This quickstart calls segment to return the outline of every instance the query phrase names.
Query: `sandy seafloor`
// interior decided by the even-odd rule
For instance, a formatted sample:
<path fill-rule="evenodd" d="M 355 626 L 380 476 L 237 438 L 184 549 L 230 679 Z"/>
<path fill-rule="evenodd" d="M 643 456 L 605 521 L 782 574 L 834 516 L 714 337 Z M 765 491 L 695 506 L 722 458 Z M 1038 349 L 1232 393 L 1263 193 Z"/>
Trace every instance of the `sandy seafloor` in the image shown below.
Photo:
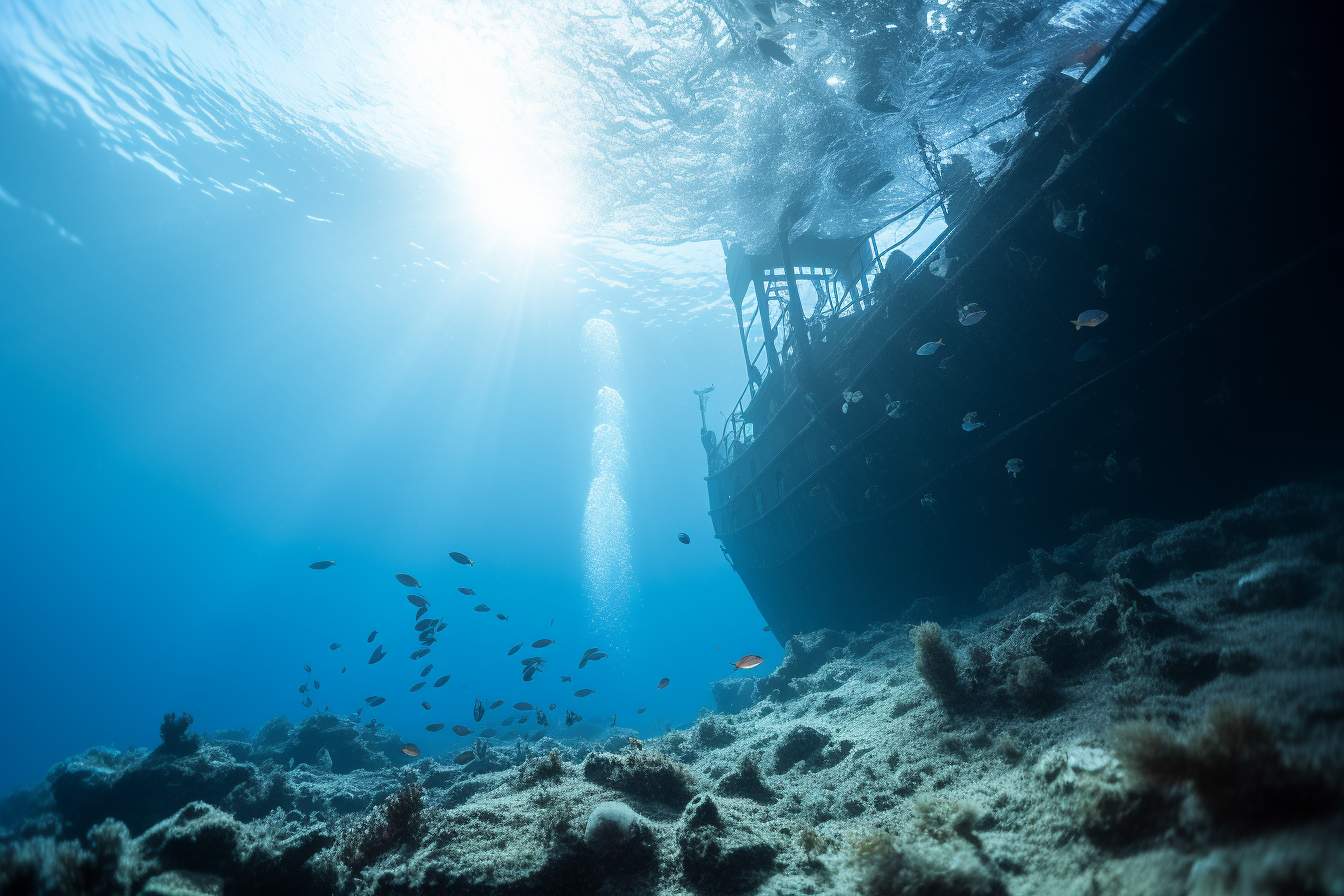
<path fill-rule="evenodd" d="M 171 738 L 154 752 L 95 749 L 57 764 L 40 785 L 10 797 L 0 815 L 0 893 L 558 894 L 1344 894 L 1344 822 L 1340 798 L 1344 712 L 1344 488 L 1290 484 L 1245 505 L 1182 524 L 1129 519 L 1096 529 L 1003 575 L 983 593 L 984 613 L 930 627 L 916 616 L 857 635 L 824 630 L 792 639 L 781 667 L 767 677 L 716 683 L 717 711 L 705 710 L 693 725 L 635 745 L 621 729 L 588 729 L 588 740 L 552 720 L 549 737 L 490 742 L 482 758 L 460 766 L 441 755 L 406 761 L 395 734 L 367 734 L 329 714 L 269 723 L 255 735 L 213 731 L 199 743 Z"/>

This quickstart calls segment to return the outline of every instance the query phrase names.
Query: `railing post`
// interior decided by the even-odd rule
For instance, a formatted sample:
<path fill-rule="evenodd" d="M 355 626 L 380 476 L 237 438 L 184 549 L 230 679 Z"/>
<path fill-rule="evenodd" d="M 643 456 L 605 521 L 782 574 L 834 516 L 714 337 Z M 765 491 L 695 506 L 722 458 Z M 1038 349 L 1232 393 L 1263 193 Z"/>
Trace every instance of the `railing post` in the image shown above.
<path fill-rule="evenodd" d="M 733 298 L 734 302 L 742 347 L 744 354 L 744 361 L 746 365 L 748 378 L 748 386 L 753 396 L 761 381 L 759 371 L 752 362 L 749 351 L 745 329 L 742 307 L 742 302 L 740 298 Z"/>
<path fill-rule="evenodd" d="M 775 328 L 771 321 L 768 296 L 763 284 L 762 273 L 758 270 L 753 270 L 753 283 L 758 303 L 759 312 L 762 317 L 768 368 L 771 372 L 777 370 L 781 367 L 776 348 L 774 344 Z"/>
<path fill-rule="evenodd" d="M 789 294 L 789 313 L 799 362 L 805 371 L 810 371 L 810 343 L 807 331 L 805 317 L 803 313 L 788 242 L 788 226 L 781 221 L 779 242 Z"/>

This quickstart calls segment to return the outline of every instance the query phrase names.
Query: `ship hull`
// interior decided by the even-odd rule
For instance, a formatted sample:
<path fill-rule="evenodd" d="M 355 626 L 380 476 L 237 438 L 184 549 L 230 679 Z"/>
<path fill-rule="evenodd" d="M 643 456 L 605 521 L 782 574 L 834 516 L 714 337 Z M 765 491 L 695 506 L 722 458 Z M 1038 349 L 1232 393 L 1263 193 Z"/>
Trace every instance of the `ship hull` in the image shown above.
<path fill-rule="evenodd" d="M 797 370 L 798 386 L 754 440 L 708 478 L 713 522 L 743 581 L 781 642 L 794 632 L 962 613 L 1007 566 L 1028 561 L 1030 549 L 1071 541 L 1112 519 L 1191 519 L 1282 482 L 1331 474 L 1344 454 L 1344 415 L 1335 412 L 1340 382 L 1338 257 L 1342 246 L 1338 178 L 1294 184 L 1284 181 L 1284 133 L 1257 126 L 1260 121 L 1303 122 L 1320 112 L 1325 58 L 1260 32 L 1250 3 L 1175 3 L 1033 137 L 946 241 L 958 264 L 946 281 L 921 270 L 871 306 L 832 343 L 814 332 L 812 367 Z M 1059 206 L 1087 208 L 1086 227 L 1072 235 L 1053 226 Z M 971 328 L 960 325 L 957 311 L 974 301 L 989 313 Z M 1110 317 L 1093 329 L 1069 323 L 1086 309 L 1105 309 Z M 931 356 L 916 355 L 918 345 L 941 338 L 947 343 Z M 846 406 L 842 392 L 857 390 L 865 397 Z"/>

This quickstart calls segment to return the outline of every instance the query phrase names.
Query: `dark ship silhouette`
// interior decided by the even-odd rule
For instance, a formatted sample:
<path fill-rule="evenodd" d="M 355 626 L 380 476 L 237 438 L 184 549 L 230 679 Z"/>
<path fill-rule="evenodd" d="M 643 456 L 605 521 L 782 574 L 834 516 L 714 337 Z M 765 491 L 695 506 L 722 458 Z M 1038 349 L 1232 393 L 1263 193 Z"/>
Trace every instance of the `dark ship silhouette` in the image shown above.
<path fill-rule="evenodd" d="M 784 217 L 779 244 L 762 256 L 723 246 L 750 382 L 719 437 L 702 430 L 709 463 L 710 513 L 717 537 L 778 639 L 824 627 L 858 630 L 874 622 L 967 610 L 991 579 L 1038 547 L 1069 542 L 1100 521 L 1133 516 L 1186 520 L 1250 496 L 1264 487 L 1337 469 L 1343 449 L 1339 405 L 1339 177 L 1308 149 L 1332 100 L 1328 59 L 1283 29 L 1264 28 L 1262 8 L 1253 3 L 1178 0 L 1127 22 L 1081 78 L 1055 74 L 1027 97 L 1025 129 L 1002 146 L 1003 165 L 979 183 L 965 161 L 920 140 L 938 190 L 910 216 L 941 210 L 950 227 L 916 260 L 867 236 L 843 241 L 789 233 L 798 211 Z M 812 282 L 817 306 L 805 313 L 798 282 Z M 767 337 L 753 358 L 750 336 L 758 327 Z M 755 294 L 756 314 L 742 320 L 748 290 Z M 1094 309 L 1110 315 L 1099 323 L 1078 316 Z"/>

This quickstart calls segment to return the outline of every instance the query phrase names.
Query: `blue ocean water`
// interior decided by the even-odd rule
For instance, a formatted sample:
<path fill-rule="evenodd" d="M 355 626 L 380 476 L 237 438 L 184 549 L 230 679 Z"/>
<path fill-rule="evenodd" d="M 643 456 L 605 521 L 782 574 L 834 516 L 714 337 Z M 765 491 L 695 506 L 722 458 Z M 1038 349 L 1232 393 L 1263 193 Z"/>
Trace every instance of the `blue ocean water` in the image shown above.
<path fill-rule="evenodd" d="M 152 745 L 164 712 L 190 711 L 200 729 L 256 728 L 272 716 L 357 712 L 372 694 L 388 698 L 371 715 L 432 753 L 453 752 L 459 739 L 424 724 L 470 724 L 473 700 L 522 701 L 581 712 L 587 724 L 653 731 L 691 721 L 738 656 L 762 654 L 766 674 L 783 654 L 712 536 L 695 390 L 712 385 L 709 428 L 718 430 L 744 379 L 718 237 L 763 240 L 798 171 L 826 171 L 815 226 L 862 233 L 923 190 L 907 124 L 856 125 L 842 148 L 827 142 L 822 112 L 851 111 L 855 62 L 842 43 L 854 24 L 885 28 L 884 7 L 860 8 L 832 31 L 799 29 L 793 52 L 835 72 L 797 93 L 797 69 L 747 68 L 730 17 L 713 21 L 699 50 L 676 49 L 698 27 L 693 4 L 667 4 L 659 16 L 614 3 L 605 19 L 564 4 L 417 6 L 10 2 L 0 5 L 0 334 L 3 517 L 0 554 L 1 671 L 12 735 L 0 741 L 0 791 L 34 781 L 56 760 L 94 745 Z M 908 103 L 925 97 L 936 129 L 975 158 L 996 135 L 965 132 L 1014 105 L 1041 65 L 1114 28 L 1125 4 L 1057 4 L 1005 44 L 956 42 L 955 4 L 933 4 L 915 18 L 930 49 L 910 75 Z M 427 658 L 413 662 L 415 613 L 394 573 L 412 574 L 447 627 Z M 877 156 L 903 158 L 901 176 L 874 198 L 853 193 Z M 524 683 L 519 662 L 544 637 L 547 667 Z M 775 103 L 816 113 L 780 130 L 768 122 Z M 449 683 L 410 693 L 427 663 Z M 578 670 L 589 646 L 610 656 Z"/>

